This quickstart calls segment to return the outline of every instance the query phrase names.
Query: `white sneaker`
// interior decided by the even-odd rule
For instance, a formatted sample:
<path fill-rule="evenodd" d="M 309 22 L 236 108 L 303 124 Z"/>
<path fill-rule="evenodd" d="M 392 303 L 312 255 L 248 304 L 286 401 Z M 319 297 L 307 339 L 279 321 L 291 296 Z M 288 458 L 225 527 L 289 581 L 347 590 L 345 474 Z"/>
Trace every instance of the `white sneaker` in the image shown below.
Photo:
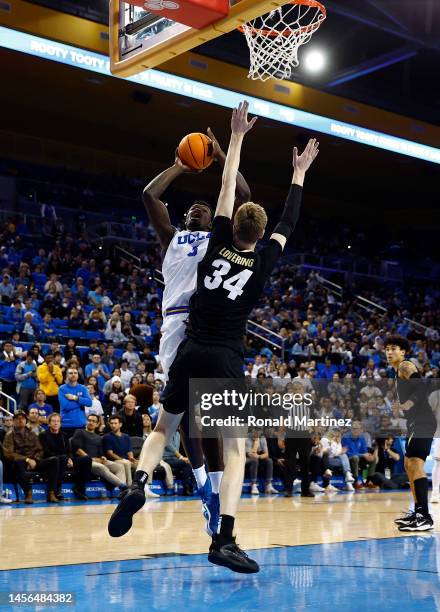
<path fill-rule="evenodd" d="M 351 472 L 350 471 L 345 474 L 345 479 L 346 483 L 353 483 L 355 479 L 354 478 Z"/>
<path fill-rule="evenodd" d="M 256 483 L 253 483 L 251 487 L 251 495 L 259 495 L 259 491 L 258 487 Z"/>
<path fill-rule="evenodd" d="M 440 498 L 439 494 L 431 493 L 430 503 L 440 503 Z"/>
<path fill-rule="evenodd" d="M 312 492 L 324 492 L 325 490 L 324 488 L 319 485 L 315 482 L 311 482 L 309 489 Z"/>
<path fill-rule="evenodd" d="M 295 479 L 293 483 L 293 493 L 296 493 L 300 491 L 301 489 L 301 480 L 299 479 Z"/>
<path fill-rule="evenodd" d="M 347 482 L 346 485 L 346 490 L 351 492 L 355 490 L 354 487 L 351 482 Z"/>
<path fill-rule="evenodd" d="M 146 498 L 151 498 L 149 499 L 155 498 L 159 498 L 160 496 L 160 495 L 155 493 L 150 489 L 148 484 L 146 485 L 145 486 L 145 494 Z"/>
<path fill-rule="evenodd" d="M 330 484 L 323 490 L 326 492 L 336 492 L 339 490 L 331 484 Z"/>
<path fill-rule="evenodd" d="M 267 485 L 265 490 L 265 494 L 278 494 L 278 490 L 274 488 L 272 484 L 271 483 Z"/>
<path fill-rule="evenodd" d="M 0 496 L 0 504 L 8 504 L 12 503 L 12 499 L 6 498 L 8 497 Z"/>

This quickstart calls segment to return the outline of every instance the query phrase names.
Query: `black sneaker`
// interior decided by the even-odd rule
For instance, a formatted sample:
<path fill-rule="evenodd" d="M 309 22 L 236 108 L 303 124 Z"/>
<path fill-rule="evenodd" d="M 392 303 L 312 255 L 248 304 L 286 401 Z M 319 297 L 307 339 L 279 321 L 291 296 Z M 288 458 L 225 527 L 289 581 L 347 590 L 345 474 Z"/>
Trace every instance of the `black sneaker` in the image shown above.
<path fill-rule="evenodd" d="M 232 542 L 221 544 L 218 540 L 213 538 L 213 540 L 209 550 L 208 561 L 214 564 L 226 567 L 235 572 L 242 573 L 255 573 L 259 572 L 259 566 L 254 560 L 250 559 L 246 553 L 238 547 L 233 537 Z"/>
<path fill-rule="evenodd" d="M 145 494 L 143 485 L 134 484 L 130 487 L 122 492 L 121 498 L 108 523 L 108 531 L 110 536 L 115 537 L 120 537 L 126 534 L 132 527 L 132 516 L 141 509 L 145 503 Z"/>
<path fill-rule="evenodd" d="M 85 494 L 85 490 L 82 488 L 75 488 L 77 487 L 73 488 L 73 492 L 76 498 L 82 501 L 88 501 L 89 497 Z"/>
<path fill-rule="evenodd" d="M 430 514 L 424 515 L 417 513 L 411 522 L 407 523 L 403 525 L 399 525 L 399 531 L 404 532 L 420 532 L 429 531 L 433 530 L 433 520 Z"/>
<path fill-rule="evenodd" d="M 398 526 L 402 526 L 411 523 L 415 519 L 416 513 L 415 511 L 407 511 L 403 516 L 398 518 L 394 520 L 394 523 Z"/>
<path fill-rule="evenodd" d="M 310 491 L 304 491 L 306 492 L 301 492 L 301 497 L 309 498 L 313 498 L 316 496 Z"/>

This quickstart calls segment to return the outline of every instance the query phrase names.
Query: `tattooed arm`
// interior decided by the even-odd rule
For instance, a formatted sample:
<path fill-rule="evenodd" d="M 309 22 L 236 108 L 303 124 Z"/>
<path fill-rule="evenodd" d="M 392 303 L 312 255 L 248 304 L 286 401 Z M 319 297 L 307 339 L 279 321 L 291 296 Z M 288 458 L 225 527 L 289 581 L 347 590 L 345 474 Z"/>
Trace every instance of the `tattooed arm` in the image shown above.
<path fill-rule="evenodd" d="M 412 362 L 408 361 L 403 361 L 400 365 L 398 369 L 398 377 L 404 380 L 408 380 L 417 378 L 421 378 L 420 373 L 417 368 Z M 400 405 L 400 408 L 404 411 L 411 409 L 415 405 L 417 398 L 417 389 L 412 395 L 405 403 Z"/>
<path fill-rule="evenodd" d="M 407 380 L 413 377 L 413 374 L 418 374 L 418 370 L 417 368 L 412 362 L 408 361 L 403 361 L 400 365 L 398 369 L 398 374 L 401 379 Z"/>

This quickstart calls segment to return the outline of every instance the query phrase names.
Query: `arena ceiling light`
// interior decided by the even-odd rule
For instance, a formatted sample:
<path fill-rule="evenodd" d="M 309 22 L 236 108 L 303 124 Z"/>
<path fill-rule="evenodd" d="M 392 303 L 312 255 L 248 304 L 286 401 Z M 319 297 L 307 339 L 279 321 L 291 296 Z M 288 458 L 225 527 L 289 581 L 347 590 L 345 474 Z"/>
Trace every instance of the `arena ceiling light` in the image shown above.
<path fill-rule="evenodd" d="M 321 50 L 317 49 L 311 49 L 304 55 L 302 60 L 302 64 L 307 71 L 313 73 L 318 73 L 323 71 L 327 64 L 327 59 L 325 54 Z"/>

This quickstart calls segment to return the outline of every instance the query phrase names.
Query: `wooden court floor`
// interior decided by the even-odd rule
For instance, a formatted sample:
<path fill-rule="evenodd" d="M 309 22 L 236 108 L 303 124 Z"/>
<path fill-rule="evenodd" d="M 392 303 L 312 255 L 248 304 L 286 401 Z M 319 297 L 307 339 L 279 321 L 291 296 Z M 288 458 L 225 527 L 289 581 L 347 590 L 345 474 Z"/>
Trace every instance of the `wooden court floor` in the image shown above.
<path fill-rule="evenodd" d="M 199 500 L 152 500 L 136 515 L 133 529 L 121 539 L 111 539 L 107 533 L 107 521 L 114 508 L 114 504 L 103 502 L 52 506 L 35 504 L 31 507 L 0 507 L 0 570 L 42 567 L 144 558 L 149 555 L 162 555 L 168 553 L 192 554 L 206 553 L 210 540 L 204 532 Z M 357 492 L 317 496 L 313 499 L 303 499 L 298 496 L 287 499 L 282 496 L 247 497 L 242 500 L 237 521 L 237 541 L 246 550 L 276 548 L 280 546 L 295 546 L 405 537 L 409 534 L 400 534 L 393 524 L 394 518 L 409 506 L 408 492 L 381 493 Z M 435 531 L 440 531 L 440 508 L 434 507 Z"/>

